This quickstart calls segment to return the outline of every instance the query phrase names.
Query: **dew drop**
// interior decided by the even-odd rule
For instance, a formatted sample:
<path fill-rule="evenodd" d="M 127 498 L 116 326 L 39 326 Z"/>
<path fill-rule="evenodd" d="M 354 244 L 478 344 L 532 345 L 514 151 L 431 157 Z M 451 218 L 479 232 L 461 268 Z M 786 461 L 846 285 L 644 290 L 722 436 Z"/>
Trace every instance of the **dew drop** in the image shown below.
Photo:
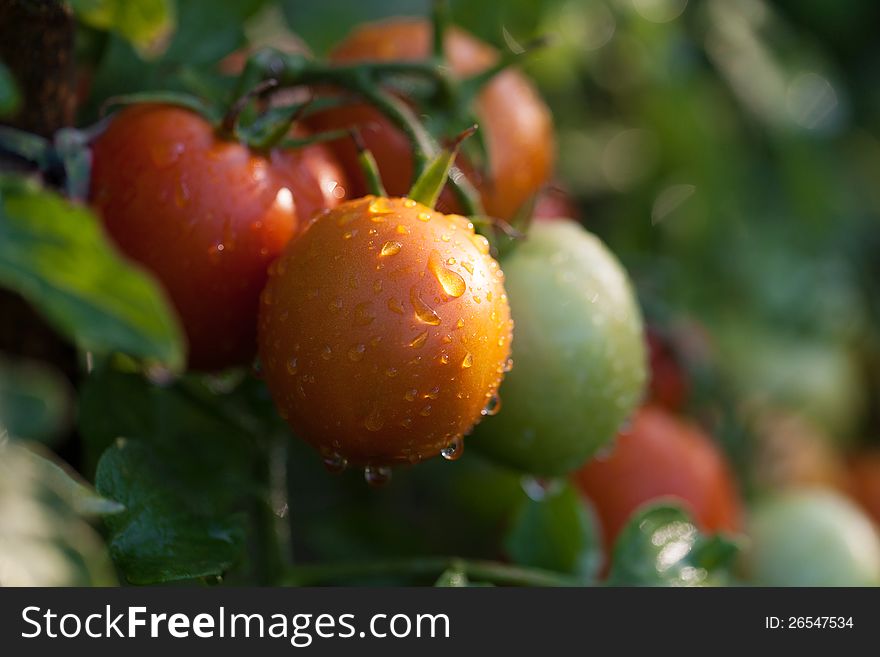
<path fill-rule="evenodd" d="M 439 397 L 440 389 L 438 386 L 434 386 L 427 392 L 422 396 L 426 399 L 430 399 L 434 400 Z"/>
<path fill-rule="evenodd" d="M 373 221 L 384 221 L 383 215 L 394 213 L 394 209 L 392 204 L 388 198 L 380 197 L 374 199 L 369 203 L 368 210 Z"/>
<path fill-rule="evenodd" d="M 398 300 L 394 298 L 389 298 L 387 302 L 388 309 L 397 314 L 404 315 L 404 309 L 402 303 Z"/>
<path fill-rule="evenodd" d="M 380 256 L 384 257 L 391 256 L 398 254 L 401 250 L 403 245 L 397 241 L 386 241 L 382 246 L 380 252 Z"/>
<path fill-rule="evenodd" d="M 459 459 L 463 453 L 463 442 L 461 438 L 454 438 L 450 443 L 441 450 L 441 456 L 448 461 L 453 461 Z"/>
<path fill-rule="evenodd" d="M 348 462 L 346 458 L 335 452 L 324 457 L 323 462 L 325 469 L 332 474 L 340 474 L 346 469 Z"/>
<path fill-rule="evenodd" d="M 418 203 L 414 200 L 409 198 L 405 198 L 403 202 L 404 207 L 408 208 L 412 208 L 416 206 L 417 204 Z"/>
<path fill-rule="evenodd" d="M 460 318 L 456 324 L 456 328 L 458 328 L 459 329 L 464 327 L 465 323 L 463 319 L 464 318 Z"/>
<path fill-rule="evenodd" d="M 389 367 L 386 371 L 386 375 L 390 378 L 396 377 L 398 375 L 398 371 L 397 368 L 391 367 Z"/>
<path fill-rule="evenodd" d="M 417 289 L 414 285 L 410 291 L 410 300 L 413 306 L 417 319 L 422 322 L 429 325 L 435 326 L 441 324 L 441 319 L 434 309 L 427 305 L 422 299 Z"/>
<path fill-rule="evenodd" d="M 493 394 L 490 398 L 487 404 L 481 412 L 481 415 L 486 416 L 495 416 L 500 412 L 501 408 L 501 399 L 497 394 Z"/>
<path fill-rule="evenodd" d="M 296 357 L 292 357 L 287 361 L 286 366 L 287 371 L 291 375 L 295 375 L 298 370 L 298 362 Z"/>
<path fill-rule="evenodd" d="M 173 143 L 163 142 L 153 144 L 150 150 L 151 158 L 156 166 L 163 167 L 168 167 L 178 160 L 185 148 L 183 143 L 177 142 Z"/>
<path fill-rule="evenodd" d="M 365 482 L 372 487 L 382 487 L 388 484 L 391 479 L 391 468 L 386 466 L 367 466 L 364 471 Z"/>
<path fill-rule="evenodd" d="M 504 370 L 503 370 L 505 373 L 510 372 L 513 368 L 514 362 L 512 358 L 508 358 L 504 366 Z"/>
<path fill-rule="evenodd" d="M 462 361 L 461 366 L 464 370 L 472 367 L 474 358 L 470 352 L 467 353 Z"/>
<path fill-rule="evenodd" d="M 469 261 L 462 261 L 462 266 L 469 274 L 473 275 L 474 271 L 473 263 Z"/>
<path fill-rule="evenodd" d="M 426 222 L 430 221 L 431 217 L 431 213 L 423 211 L 418 213 L 417 218 L 421 221 Z"/>
<path fill-rule="evenodd" d="M 404 399 L 411 402 L 415 400 L 419 392 L 415 389 L 408 389 L 404 396 Z"/>
<path fill-rule="evenodd" d="M 381 415 L 380 411 L 378 407 L 374 407 L 364 420 L 364 426 L 368 431 L 375 432 L 380 430 L 384 425 L 384 420 Z"/>
<path fill-rule="evenodd" d="M 446 268 L 443 264 L 440 254 L 436 251 L 431 251 L 428 261 L 428 268 L 439 282 L 445 293 L 451 297 L 456 298 L 462 296 L 466 290 L 466 285 L 464 279 L 458 274 Z"/>
<path fill-rule="evenodd" d="M 179 179 L 175 189 L 175 203 L 178 208 L 183 208 L 188 205 L 191 197 L 189 189 L 183 179 Z"/>
<path fill-rule="evenodd" d="M 409 227 L 403 224 L 398 224 L 396 227 L 396 231 L 397 233 L 402 235 L 406 235 L 410 234 L 410 230 Z"/>
<path fill-rule="evenodd" d="M 449 363 L 450 361 L 449 355 L 445 352 L 443 352 L 440 357 L 439 359 L 440 363 L 445 365 Z"/>
<path fill-rule="evenodd" d="M 373 284 L 373 288 L 375 293 L 379 293 L 382 291 L 383 287 L 383 283 L 381 279 L 376 279 Z"/>
<path fill-rule="evenodd" d="M 399 424 L 404 428 L 405 428 L 409 429 L 412 424 L 412 418 L 408 417 L 404 417 Z"/>
<path fill-rule="evenodd" d="M 321 357 L 325 360 L 330 360 L 332 356 L 332 349 L 329 345 L 325 345 L 322 350 L 321 353 Z"/>
<path fill-rule="evenodd" d="M 456 260 L 454 257 L 449 257 L 446 262 L 446 264 L 450 266 L 455 265 L 457 261 Z"/>
<path fill-rule="evenodd" d="M 351 239 L 353 237 L 358 233 L 357 229 L 352 229 L 354 230 L 347 231 L 343 233 L 342 238 L 345 240 Z"/>
<path fill-rule="evenodd" d="M 354 309 L 354 316 L 353 323 L 358 326 L 366 326 L 372 323 L 375 319 L 375 315 L 371 309 L 371 302 L 368 301 L 357 304 Z"/>
<path fill-rule="evenodd" d="M 485 236 L 481 235 L 476 235 L 472 238 L 473 242 L 477 248 L 482 254 L 487 255 L 490 249 L 490 245 L 488 240 Z"/>
<path fill-rule="evenodd" d="M 427 340 L 428 335 L 428 331 L 424 331 L 419 334 L 410 342 L 408 346 L 414 348 L 419 348 L 423 346 Z"/>
<path fill-rule="evenodd" d="M 328 304 L 328 308 L 331 313 L 335 313 L 341 310 L 343 306 L 343 302 L 341 298 L 337 298 Z"/>
<path fill-rule="evenodd" d="M 348 358 L 354 362 L 358 362 L 362 360 L 366 351 L 366 346 L 363 344 L 358 344 L 351 347 L 348 352 Z"/>
<path fill-rule="evenodd" d="M 420 416 L 426 417 L 430 415 L 431 413 L 432 407 L 429 405 L 425 405 L 420 412 Z"/>

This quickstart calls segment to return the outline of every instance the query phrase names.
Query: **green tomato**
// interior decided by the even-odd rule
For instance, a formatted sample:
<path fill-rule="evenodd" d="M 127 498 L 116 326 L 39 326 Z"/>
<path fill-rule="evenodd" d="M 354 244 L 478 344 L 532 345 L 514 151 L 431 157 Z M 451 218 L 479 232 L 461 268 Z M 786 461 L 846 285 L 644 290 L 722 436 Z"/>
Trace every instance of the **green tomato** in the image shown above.
<path fill-rule="evenodd" d="M 771 586 L 880 586 L 880 538 L 870 520 L 848 499 L 833 491 L 821 489 L 800 489 L 785 492 L 763 502 L 754 511 L 750 525 L 751 547 L 746 556 L 749 573 L 755 584 Z"/>
<path fill-rule="evenodd" d="M 641 398 L 646 377 L 646 358 L 641 315 L 628 276 L 617 259 L 598 238 L 571 220 L 535 224 L 528 237 L 502 264 L 505 275 L 505 284 L 515 325 L 512 349 L 513 366 L 500 387 L 501 411 L 479 423 L 467 445 L 510 467 L 541 476 L 559 476 L 575 470 L 612 438 Z"/>

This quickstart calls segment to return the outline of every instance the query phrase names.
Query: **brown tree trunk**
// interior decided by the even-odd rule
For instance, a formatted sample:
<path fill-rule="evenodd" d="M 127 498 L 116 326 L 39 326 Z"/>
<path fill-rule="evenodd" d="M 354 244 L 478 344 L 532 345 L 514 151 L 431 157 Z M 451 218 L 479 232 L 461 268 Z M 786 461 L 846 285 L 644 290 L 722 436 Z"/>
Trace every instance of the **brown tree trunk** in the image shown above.
<path fill-rule="evenodd" d="M 62 0 L 0 0 L 0 58 L 12 73 L 22 95 L 20 112 L 7 123 L 23 130 L 49 137 L 56 129 L 74 124 L 76 94 L 74 50 L 74 20 L 69 6 Z"/>

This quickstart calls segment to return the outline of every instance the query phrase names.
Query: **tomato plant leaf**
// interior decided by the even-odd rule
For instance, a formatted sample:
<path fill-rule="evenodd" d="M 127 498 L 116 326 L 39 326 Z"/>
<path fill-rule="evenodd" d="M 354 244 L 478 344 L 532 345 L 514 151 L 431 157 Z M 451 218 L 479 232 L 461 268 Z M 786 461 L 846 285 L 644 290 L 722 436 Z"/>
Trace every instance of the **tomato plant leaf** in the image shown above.
<path fill-rule="evenodd" d="M 157 360 L 172 368 L 180 368 L 183 363 L 183 338 L 174 314 L 163 293 L 148 275 L 125 261 L 107 241 L 95 216 L 86 208 L 69 202 L 28 180 L 0 175 L 0 285 L 13 289 L 33 304 L 62 332 L 84 349 L 99 352 L 121 351 L 140 358 Z"/>
<path fill-rule="evenodd" d="M 0 428 L 4 429 L 12 436 L 50 442 L 67 422 L 71 411 L 71 390 L 67 382 L 56 370 L 38 361 L 12 360 L 0 357 Z"/>
<path fill-rule="evenodd" d="M 196 490 L 172 465 L 162 459 L 155 449 L 143 441 L 120 439 L 105 452 L 98 465 L 96 483 L 99 492 L 125 506 L 125 512 L 105 518 L 110 534 L 110 551 L 114 561 L 129 582 L 137 585 L 222 575 L 241 558 L 245 539 L 245 521 L 242 515 L 218 512 L 208 492 Z"/>
<path fill-rule="evenodd" d="M 607 583 L 613 586 L 699 586 L 725 584 L 730 580 L 730 569 L 739 549 L 735 542 L 720 535 L 707 536 L 697 529 L 689 516 L 678 505 L 662 503 L 645 506 L 635 513 L 619 536 L 613 549 L 612 564 Z"/>
<path fill-rule="evenodd" d="M 170 0 L 141 0 L 134 2 L 127 0 L 71 0 L 70 3 L 78 19 L 89 26 L 117 33 L 129 41 L 144 55 L 155 55 L 163 50 L 175 26 L 174 3 Z"/>
<path fill-rule="evenodd" d="M 601 562 L 601 553 L 591 512 L 570 485 L 566 484 L 558 490 L 548 490 L 542 499 L 529 499 L 521 509 L 505 541 L 508 553 L 517 564 L 572 574 L 583 577 L 586 582 L 594 578 Z"/>
<path fill-rule="evenodd" d="M 116 582 L 106 546 L 97 534 L 81 516 L 83 512 L 89 514 L 119 511 L 119 506 L 98 496 L 91 488 L 72 478 L 47 455 L 43 456 L 21 443 L 0 439 L 0 507 L 5 510 L 0 516 L 0 586 L 108 586 Z"/>

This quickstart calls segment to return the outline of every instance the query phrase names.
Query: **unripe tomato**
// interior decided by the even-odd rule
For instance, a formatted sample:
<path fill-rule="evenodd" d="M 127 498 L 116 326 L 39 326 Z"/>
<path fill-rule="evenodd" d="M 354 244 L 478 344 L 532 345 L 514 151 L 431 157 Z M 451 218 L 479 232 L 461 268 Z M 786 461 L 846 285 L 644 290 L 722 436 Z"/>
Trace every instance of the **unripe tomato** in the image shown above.
<path fill-rule="evenodd" d="M 495 76 L 479 93 L 474 109 L 488 153 L 489 169 L 484 176 L 478 175 L 461 157 L 458 162 L 479 188 L 487 214 L 508 220 L 548 180 L 555 156 L 551 114 L 530 82 L 518 71 L 508 69 Z M 366 105 L 353 105 L 321 113 L 314 124 L 324 130 L 355 125 L 362 126 L 364 141 L 376 158 L 386 189 L 393 195 L 405 194 L 412 183 L 412 159 L 410 146 L 404 135 L 376 110 Z M 359 26 L 331 54 L 332 61 L 349 63 L 370 60 L 416 60 L 428 57 L 432 38 L 429 23 L 420 19 L 393 19 Z M 459 29 L 451 29 L 446 34 L 445 53 L 452 71 L 460 77 L 474 75 L 486 69 L 497 60 L 498 54 L 493 48 Z M 332 144 L 358 194 L 366 190 L 353 145 L 342 140 Z M 441 201 L 441 207 L 456 208 L 448 193 Z"/>
<path fill-rule="evenodd" d="M 749 574 L 754 583 L 767 586 L 880 586 L 880 539 L 875 528 L 861 510 L 840 494 L 826 489 L 806 488 L 786 492 L 760 503 L 753 511 L 749 526 L 751 542 L 746 558 Z"/>
<path fill-rule="evenodd" d="M 712 532 L 739 530 L 741 521 L 741 505 L 734 481 L 724 456 L 714 442 L 696 426 L 678 418 L 660 407 L 648 405 L 638 409 L 630 426 L 620 432 L 610 452 L 595 457 L 575 474 L 575 483 L 592 503 L 602 528 L 606 548 L 610 550 L 619 533 L 635 510 L 647 502 L 661 498 L 673 498 L 687 509 L 701 529 Z"/>
<path fill-rule="evenodd" d="M 346 203 L 319 216 L 271 268 L 259 315 L 259 350 L 267 384 L 280 411 L 297 434 L 317 448 L 328 462 L 375 466 L 412 463 L 443 453 L 448 459 L 461 453 L 461 441 L 496 394 L 509 357 L 512 329 L 502 271 L 489 254 L 488 243 L 464 217 L 443 215 L 409 199 L 367 197 Z"/>
<path fill-rule="evenodd" d="M 850 459 L 849 466 L 848 488 L 853 498 L 859 503 L 878 525 L 880 525 L 880 451 L 875 450 L 857 454 Z"/>
<path fill-rule="evenodd" d="M 499 390 L 504 410 L 480 424 L 472 440 L 473 446 L 500 463 L 538 475 L 560 475 L 572 471 L 613 438 L 617 430 L 639 402 L 646 376 L 641 314 L 625 271 L 600 240 L 572 221 L 535 223 L 527 238 L 503 262 L 517 338 L 513 350 L 514 367 Z"/>
<path fill-rule="evenodd" d="M 123 109 L 94 144 L 90 201 L 101 215 L 108 232 L 125 254 L 144 265 L 161 281 L 177 310 L 189 343 L 189 366 L 208 371 L 245 363 L 256 353 L 255 324 L 259 294 L 266 281 L 268 265 L 316 211 L 336 205 L 344 192 L 344 174 L 323 146 L 310 146 L 300 150 L 257 154 L 241 144 L 220 140 L 207 120 L 184 108 L 160 105 L 140 105 Z"/>

